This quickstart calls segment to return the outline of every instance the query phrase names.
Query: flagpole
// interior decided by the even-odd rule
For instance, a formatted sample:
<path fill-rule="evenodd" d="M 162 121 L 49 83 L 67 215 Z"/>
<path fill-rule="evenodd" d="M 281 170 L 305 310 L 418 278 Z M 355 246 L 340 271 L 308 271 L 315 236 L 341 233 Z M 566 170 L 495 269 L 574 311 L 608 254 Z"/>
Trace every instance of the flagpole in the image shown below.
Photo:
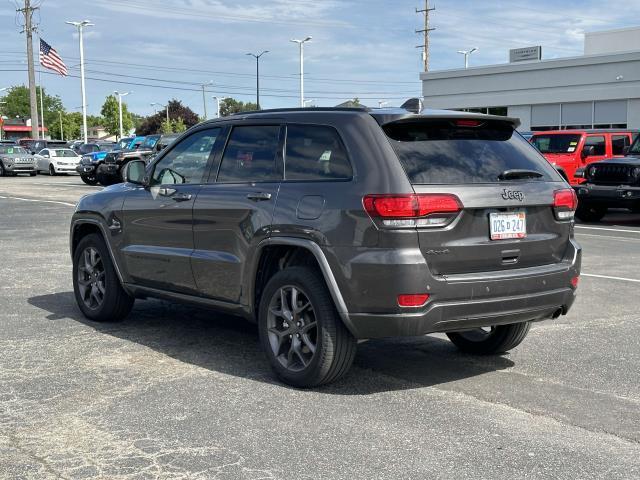
<path fill-rule="evenodd" d="M 44 141 L 45 137 L 45 133 L 44 130 L 45 126 L 44 115 L 43 92 L 43 90 L 41 78 L 41 69 L 42 67 L 40 66 L 38 71 L 40 88 L 40 113 L 39 117 L 40 121 L 40 126 L 42 133 L 42 138 Z"/>

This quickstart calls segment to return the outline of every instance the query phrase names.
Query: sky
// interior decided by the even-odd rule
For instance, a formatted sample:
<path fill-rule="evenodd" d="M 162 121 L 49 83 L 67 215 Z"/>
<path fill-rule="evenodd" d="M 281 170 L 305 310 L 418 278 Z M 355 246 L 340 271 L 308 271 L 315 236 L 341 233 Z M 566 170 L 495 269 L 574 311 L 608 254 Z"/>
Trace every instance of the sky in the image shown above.
<path fill-rule="evenodd" d="M 201 84 L 210 82 L 205 97 L 209 118 L 216 116 L 214 95 L 255 102 L 255 59 L 245 54 L 269 50 L 260 60 L 260 101 L 262 108 L 299 106 L 299 47 L 289 39 L 313 37 L 305 46 L 305 97 L 318 106 L 332 106 L 357 96 L 364 105 L 397 106 L 410 97 L 420 96 L 421 36 L 414 31 L 422 27 L 423 19 L 414 9 L 425 7 L 423 0 L 45 0 L 31 0 L 40 7 L 35 16 L 40 36 L 56 49 L 70 69 L 67 78 L 52 73 L 42 73 L 42 82 L 48 94 L 60 95 L 67 111 L 81 110 L 78 32 L 64 21 L 89 19 L 96 26 L 88 27 L 84 37 L 88 113 L 98 114 L 106 96 L 116 90 L 133 92 L 124 99 L 132 112 L 145 115 L 154 113 L 152 102 L 163 104 L 175 97 L 202 116 L 204 112 Z M 507 62 L 509 49 L 542 44 L 544 59 L 582 55 L 584 32 L 640 26 L 640 0 L 568 1 L 431 0 L 436 9 L 431 13 L 430 70 L 461 68 L 464 58 L 455 52 L 478 47 L 470 59 L 470 67 Z M 20 33 L 22 19 L 16 15 L 16 0 L 0 0 L 0 88 L 27 83 L 25 35 Z"/>

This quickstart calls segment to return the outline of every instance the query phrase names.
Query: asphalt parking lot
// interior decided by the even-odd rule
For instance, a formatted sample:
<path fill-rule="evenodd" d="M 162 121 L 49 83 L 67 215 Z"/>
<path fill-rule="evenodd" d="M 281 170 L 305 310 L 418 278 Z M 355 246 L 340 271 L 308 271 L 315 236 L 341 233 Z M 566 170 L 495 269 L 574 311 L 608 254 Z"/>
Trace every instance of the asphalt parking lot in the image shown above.
<path fill-rule="evenodd" d="M 535 325 L 523 344 L 507 356 L 480 359 L 458 353 L 443 336 L 370 341 L 360 344 L 354 367 L 341 383 L 310 391 L 292 389 L 275 381 L 259 348 L 256 328 L 244 321 L 203 310 L 153 300 L 138 301 L 131 315 L 121 324 L 96 324 L 83 319 L 73 300 L 68 242 L 69 220 L 78 197 L 100 188 L 83 185 L 78 177 L 0 177 L 0 479 L 98 478 L 119 479 L 387 479 L 640 478 L 640 215 L 614 212 L 597 225 L 577 225 L 575 234 L 584 247 L 583 270 L 578 300 L 569 315 Z"/>

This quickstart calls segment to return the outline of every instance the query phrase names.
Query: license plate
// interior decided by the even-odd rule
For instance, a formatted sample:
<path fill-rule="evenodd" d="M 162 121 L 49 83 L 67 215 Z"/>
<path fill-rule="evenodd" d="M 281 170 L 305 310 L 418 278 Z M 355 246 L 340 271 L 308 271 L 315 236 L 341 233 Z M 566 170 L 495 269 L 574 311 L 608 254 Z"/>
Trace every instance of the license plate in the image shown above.
<path fill-rule="evenodd" d="M 490 229 L 490 236 L 491 240 L 515 239 L 526 238 L 526 217 L 525 212 L 505 213 L 499 212 L 501 213 L 490 213 L 489 217 Z"/>

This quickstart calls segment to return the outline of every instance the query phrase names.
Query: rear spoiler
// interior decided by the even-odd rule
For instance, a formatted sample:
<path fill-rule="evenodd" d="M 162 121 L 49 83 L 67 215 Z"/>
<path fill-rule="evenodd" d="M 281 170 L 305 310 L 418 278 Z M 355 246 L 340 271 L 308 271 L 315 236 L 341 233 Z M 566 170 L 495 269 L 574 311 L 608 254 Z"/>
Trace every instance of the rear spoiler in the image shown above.
<path fill-rule="evenodd" d="M 477 113 L 448 110 L 433 110 L 425 109 L 419 114 L 412 113 L 405 110 L 397 109 L 373 109 L 369 112 L 381 127 L 382 126 L 397 122 L 410 122 L 422 120 L 436 120 L 440 119 L 449 120 L 462 119 L 484 121 L 496 121 L 508 123 L 515 129 L 521 124 L 518 118 Z"/>

